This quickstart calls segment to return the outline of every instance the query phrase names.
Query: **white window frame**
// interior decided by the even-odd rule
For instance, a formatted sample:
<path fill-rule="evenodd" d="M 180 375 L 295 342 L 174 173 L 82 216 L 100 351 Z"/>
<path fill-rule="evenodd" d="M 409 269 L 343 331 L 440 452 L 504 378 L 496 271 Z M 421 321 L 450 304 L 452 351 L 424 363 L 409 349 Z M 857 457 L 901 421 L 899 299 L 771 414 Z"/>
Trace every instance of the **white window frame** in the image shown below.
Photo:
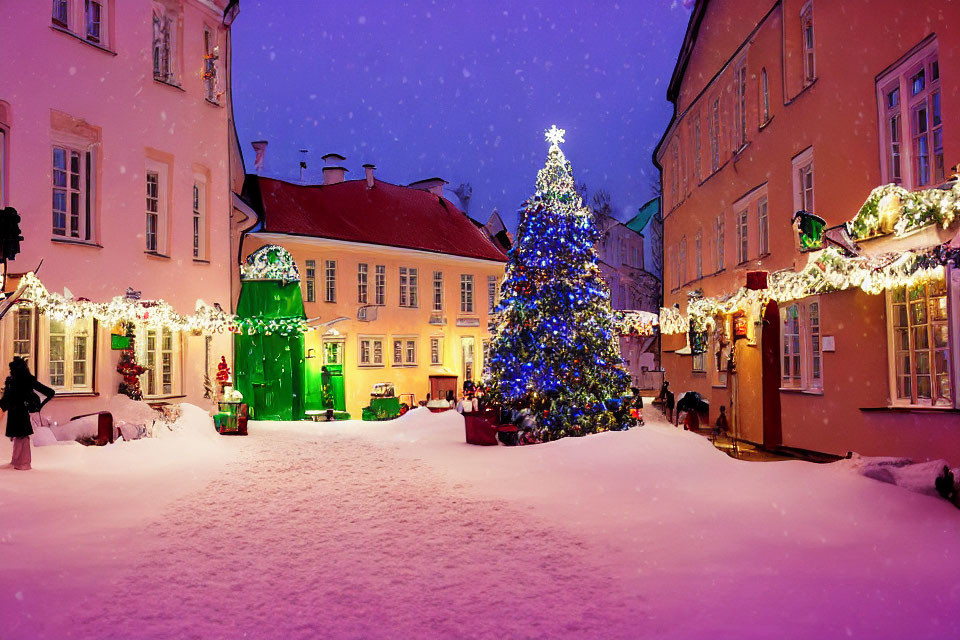
<path fill-rule="evenodd" d="M 823 328 L 823 306 L 819 296 L 797 301 L 785 303 L 780 310 L 781 331 L 780 335 L 781 389 L 805 391 L 811 393 L 823 393 L 824 365 L 822 344 Z M 787 333 L 786 318 L 795 307 L 797 315 L 795 327 L 798 333 Z"/>
<path fill-rule="evenodd" d="M 324 264 L 325 268 L 325 276 L 324 280 L 325 288 L 325 292 L 324 301 L 327 303 L 336 303 L 336 291 L 337 260 L 326 259 Z"/>
<path fill-rule="evenodd" d="M 444 275 L 442 271 L 433 271 L 433 293 L 432 310 L 435 312 L 442 312 L 444 308 Z"/>
<path fill-rule="evenodd" d="M 800 15 L 802 56 L 804 79 L 804 86 L 809 85 L 816 79 L 815 56 L 815 34 L 813 12 L 813 1 L 806 3 L 801 10 Z"/>
<path fill-rule="evenodd" d="M 418 308 L 418 269 L 411 267 L 399 267 L 399 306 L 406 308 Z"/>
<path fill-rule="evenodd" d="M 218 90 L 218 81 L 220 75 L 218 50 L 219 31 L 214 27 L 205 24 L 202 32 L 204 57 L 203 62 L 203 67 L 201 75 L 203 83 L 205 99 L 214 104 L 220 104 Z"/>
<path fill-rule="evenodd" d="M 745 206 L 737 212 L 737 256 L 738 264 L 745 264 L 749 259 L 749 206 Z"/>
<path fill-rule="evenodd" d="M 419 343 L 419 337 L 415 335 L 398 335 L 391 338 L 391 361 L 393 367 L 414 367 L 418 366 Z"/>
<path fill-rule="evenodd" d="M 430 336 L 430 366 L 442 366 L 444 358 L 443 359 L 444 338 L 442 335 Z"/>
<path fill-rule="evenodd" d="M 498 300 L 498 278 L 494 275 L 487 275 L 487 282 L 488 306 L 488 314 L 493 314 L 495 313 Z"/>
<path fill-rule="evenodd" d="M 717 272 L 724 270 L 725 266 L 725 215 L 721 212 L 716 219 L 715 233 L 716 237 L 716 254 L 715 259 Z"/>
<path fill-rule="evenodd" d="M 107 47 L 108 19 L 108 2 L 105 0 L 84 0 L 84 8 L 83 35 L 84 39 L 97 45 L 103 47 Z M 91 9 L 96 6 L 99 10 L 99 22 L 91 23 Z M 96 34 L 90 30 L 95 24 L 97 28 Z"/>
<path fill-rule="evenodd" d="M 60 393 L 92 393 L 95 389 L 96 357 L 96 342 L 97 322 L 91 318 L 78 319 L 69 325 L 62 323 L 64 331 L 53 334 L 52 320 L 48 317 L 43 320 L 45 353 L 44 362 L 44 377 L 50 386 Z M 57 384 L 52 375 L 53 356 L 52 341 L 55 336 L 62 336 L 64 341 L 63 352 L 63 381 Z M 84 359 L 78 359 L 75 352 L 78 335 L 83 329 L 87 331 L 84 349 L 85 355 Z M 85 381 L 79 384 L 75 382 L 76 368 L 78 362 L 84 362 Z"/>
<path fill-rule="evenodd" d="M 473 274 L 461 274 L 460 293 L 461 302 L 460 305 L 460 312 L 466 314 L 471 314 L 475 313 L 474 288 L 474 278 Z"/>
<path fill-rule="evenodd" d="M 316 302 L 316 259 L 305 260 L 304 279 L 303 281 L 304 285 L 306 302 Z"/>
<path fill-rule="evenodd" d="M 35 359 L 36 349 L 36 329 L 37 315 L 34 306 L 20 305 L 13 309 L 11 315 L 11 329 L 12 355 L 21 357 L 26 360 L 31 371 L 37 372 Z M 26 326 L 22 325 L 21 320 L 26 321 Z"/>
<path fill-rule="evenodd" d="M 182 368 L 181 364 L 182 344 L 182 333 L 167 328 L 139 327 L 136 332 L 136 351 L 138 363 L 148 369 L 141 377 L 141 387 L 145 398 L 160 398 L 180 395 L 182 387 Z M 169 343 L 165 344 L 165 338 L 169 338 Z"/>
<path fill-rule="evenodd" d="M 758 198 L 757 202 L 758 236 L 758 246 L 759 256 L 765 256 L 770 253 L 769 234 L 769 202 L 766 193 Z"/>
<path fill-rule="evenodd" d="M 812 145 L 792 159 L 793 197 L 794 211 L 804 210 L 810 213 L 815 213 L 815 181 L 813 148 Z"/>
<path fill-rule="evenodd" d="M 154 2 L 152 18 L 153 39 L 151 49 L 151 61 L 153 68 L 153 77 L 156 81 L 177 86 L 179 74 L 178 61 L 178 40 L 179 16 L 171 7 L 164 3 Z"/>
<path fill-rule="evenodd" d="M 51 236 L 78 242 L 95 243 L 97 188 L 96 173 L 97 161 L 96 144 L 87 139 L 54 130 L 52 134 L 51 161 L 51 188 L 53 195 L 52 201 Z M 58 210 L 55 205 L 58 191 L 64 193 L 64 226 L 60 234 L 56 225 Z M 72 222 L 74 215 L 72 208 L 72 199 L 74 195 L 78 198 L 75 213 L 77 225 L 75 234 Z M 64 153 L 65 169 L 57 169 L 57 151 Z M 74 153 L 78 161 L 78 171 L 74 173 L 71 160 Z M 61 171 L 65 179 L 63 185 L 58 184 Z M 77 179 L 75 188 L 72 183 L 74 175 Z"/>
<path fill-rule="evenodd" d="M 923 285 L 924 295 L 922 299 L 910 300 L 910 289 L 904 290 L 904 303 L 895 302 L 897 290 L 887 290 L 886 297 L 888 348 L 889 389 L 892 406 L 949 408 L 958 406 L 956 364 L 951 357 L 957 338 L 957 319 L 951 317 L 951 308 L 957 305 L 957 295 L 960 291 L 960 279 L 956 270 L 951 268 L 942 284 L 945 290 L 944 294 L 935 296 L 944 298 L 943 316 L 937 320 L 930 317 L 930 283 Z M 916 356 L 918 352 L 926 352 L 931 386 L 931 397 L 925 400 L 920 398 L 917 392 Z M 936 351 L 944 352 L 946 359 L 945 372 L 948 377 L 949 396 L 942 403 L 936 389 L 938 384 Z M 911 389 L 910 398 L 901 397 L 898 378 L 903 375 L 898 369 L 899 360 L 905 352 L 909 355 Z M 934 326 L 946 331 L 946 344 L 940 348 L 936 347 Z M 913 304 L 921 304 L 924 311 L 925 323 L 914 323 Z M 897 306 L 903 304 L 907 322 L 905 327 L 897 327 Z M 926 330 L 922 334 L 928 347 L 916 347 L 918 336 L 916 330 L 922 327 Z M 908 341 L 907 350 L 902 349 L 897 332 L 903 330 Z"/>
<path fill-rule="evenodd" d="M 145 206 L 144 248 L 147 253 L 162 255 L 167 255 L 167 241 L 169 218 L 169 205 L 168 194 L 169 184 L 168 180 L 169 172 L 169 166 L 165 163 L 147 159 L 146 164 L 146 174 L 144 180 L 145 187 L 149 184 L 146 175 L 155 174 L 157 179 L 156 246 L 151 248 L 148 234 L 150 210 L 149 193 L 147 196 L 148 202 Z"/>
<path fill-rule="evenodd" d="M 358 281 L 358 304 L 368 304 L 368 281 L 369 265 L 366 263 L 358 263 L 358 269 L 357 273 Z"/>
<path fill-rule="evenodd" d="M 376 368 L 385 366 L 383 346 L 385 340 L 384 336 L 360 335 L 358 338 L 358 366 L 366 368 Z"/>
<path fill-rule="evenodd" d="M 384 306 L 386 298 L 386 265 L 375 265 L 375 297 L 374 304 L 378 306 Z"/>
<path fill-rule="evenodd" d="M 192 217 L 193 259 L 200 261 L 207 261 L 207 200 L 208 194 L 206 178 L 198 173 L 194 178 L 192 189 Z"/>

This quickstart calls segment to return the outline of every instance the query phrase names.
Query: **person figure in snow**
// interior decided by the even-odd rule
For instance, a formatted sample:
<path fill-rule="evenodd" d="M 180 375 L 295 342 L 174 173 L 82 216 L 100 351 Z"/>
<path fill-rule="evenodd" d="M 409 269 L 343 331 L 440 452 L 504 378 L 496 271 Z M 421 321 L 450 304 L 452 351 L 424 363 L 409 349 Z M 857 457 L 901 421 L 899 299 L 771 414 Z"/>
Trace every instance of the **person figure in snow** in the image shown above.
<path fill-rule="evenodd" d="M 716 420 L 713 431 L 714 441 L 722 434 L 726 435 L 728 433 L 729 427 L 728 421 L 725 410 L 725 406 L 721 405 L 719 408 L 719 415 Z"/>
<path fill-rule="evenodd" d="M 55 395 L 54 390 L 39 382 L 30 372 L 26 361 L 20 357 L 14 357 L 9 366 L 10 374 L 6 379 L 0 402 L 0 409 L 8 414 L 5 435 L 14 441 L 12 463 L 15 470 L 31 470 L 31 454 L 29 437 L 33 432 L 29 414 L 37 412 Z M 38 392 L 45 397 L 41 402 Z"/>

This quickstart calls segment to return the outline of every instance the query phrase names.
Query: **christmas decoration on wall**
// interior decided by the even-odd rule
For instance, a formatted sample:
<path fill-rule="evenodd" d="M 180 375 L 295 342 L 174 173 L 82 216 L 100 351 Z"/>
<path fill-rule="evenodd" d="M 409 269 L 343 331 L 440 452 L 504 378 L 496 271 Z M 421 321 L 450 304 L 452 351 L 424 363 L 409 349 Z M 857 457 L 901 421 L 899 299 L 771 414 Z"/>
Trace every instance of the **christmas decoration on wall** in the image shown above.
<path fill-rule="evenodd" d="M 797 226 L 798 230 L 800 251 L 803 252 L 815 251 L 823 248 L 824 236 L 824 232 L 826 224 L 824 219 L 812 213 L 800 210 L 796 212 L 792 219 L 793 224 Z"/>
<path fill-rule="evenodd" d="M 955 177 L 948 188 L 935 188 L 911 192 L 895 184 L 884 185 L 873 190 L 854 219 L 847 223 L 847 229 L 853 240 L 861 240 L 889 233 L 900 236 L 930 224 L 937 224 L 946 230 L 960 215 L 960 180 Z"/>
<path fill-rule="evenodd" d="M 488 386 L 494 399 L 507 408 L 528 412 L 534 418 L 536 435 L 541 441 L 627 427 L 631 424 L 628 412 L 619 399 L 629 392 L 629 375 L 623 370 L 617 342 L 617 324 L 610 306 L 609 295 L 600 273 L 594 245 L 597 235 L 594 218 L 576 191 L 571 166 L 558 145 L 563 142 L 565 131 L 554 126 L 545 134 L 550 146 L 545 167 L 538 173 L 535 195 L 524 204 L 514 246 L 509 255 L 500 309 L 490 345 Z"/>
<path fill-rule="evenodd" d="M 125 336 L 129 341 L 129 347 L 121 351 L 117 369 L 122 378 L 118 388 L 118 393 L 125 395 L 134 400 L 142 400 L 143 396 L 140 384 L 139 376 L 148 370 L 137 363 L 135 352 L 135 332 L 133 323 L 124 323 Z"/>
<path fill-rule="evenodd" d="M 230 383 L 230 377 L 231 371 L 226 361 L 225 356 L 221 356 L 221 360 L 217 365 L 216 381 L 222 387 Z"/>
<path fill-rule="evenodd" d="M 643 336 L 650 336 L 655 334 L 659 319 L 657 314 L 645 311 L 637 311 L 629 310 L 625 311 L 613 310 L 614 325 L 619 334 L 629 334 Z"/>
<path fill-rule="evenodd" d="M 291 254 L 285 249 L 277 245 L 265 245 L 252 253 L 247 257 L 245 264 L 241 266 L 241 279 L 246 280 L 271 280 L 285 282 L 300 282 L 300 276 L 298 268 Z"/>

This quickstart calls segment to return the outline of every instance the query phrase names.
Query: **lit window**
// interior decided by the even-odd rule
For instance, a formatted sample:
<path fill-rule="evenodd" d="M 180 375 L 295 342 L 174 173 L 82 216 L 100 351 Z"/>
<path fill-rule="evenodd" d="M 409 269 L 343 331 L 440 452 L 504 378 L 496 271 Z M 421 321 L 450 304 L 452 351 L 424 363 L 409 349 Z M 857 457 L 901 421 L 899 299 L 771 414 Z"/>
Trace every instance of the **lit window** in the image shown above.
<path fill-rule="evenodd" d="M 947 293 L 945 280 L 938 280 L 925 285 L 919 285 L 909 289 L 897 288 L 888 293 L 888 307 L 891 318 L 892 363 L 894 382 L 892 391 L 896 404 L 932 406 L 953 406 L 953 392 L 950 381 L 949 317 L 947 311 Z"/>
<path fill-rule="evenodd" d="M 358 266 L 358 303 L 363 304 L 367 304 L 368 300 L 368 265 L 364 263 L 360 263 Z"/>
<path fill-rule="evenodd" d="M 143 329 L 139 331 L 136 341 L 138 360 L 148 370 L 141 378 L 145 396 L 166 396 L 179 392 L 179 381 L 180 369 L 178 365 L 180 348 L 180 332 L 174 332 L 167 328 L 160 329 Z"/>
<path fill-rule="evenodd" d="M 471 274 L 461 274 L 461 302 L 460 309 L 461 313 L 474 313 L 474 276 Z"/>
<path fill-rule="evenodd" d="M 488 276 L 487 280 L 488 288 L 488 313 L 491 314 L 495 313 L 497 302 L 497 280 L 496 276 Z"/>
<path fill-rule="evenodd" d="M 306 260 L 305 263 L 305 282 L 304 280 L 306 299 L 307 302 L 315 302 L 316 298 L 316 260 Z"/>
<path fill-rule="evenodd" d="M 69 324 L 51 318 L 48 323 L 48 379 L 50 386 L 60 391 L 93 391 L 93 338 L 95 325 L 92 318 L 85 318 Z"/>
<path fill-rule="evenodd" d="M 32 307 L 19 307 L 15 310 L 13 325 L 13 355 L 18 356 L 26 360 L 32 371 L 35 371 L 34 366 L 33 354 L 34 336 L 34 321 L 35 315 Z"/>
<path fill-rule="evenodd" d="M 781 372 L 781 387 L 787 388 L 819 391 L 823 389 L 821 312 L 819 302 L 815 299 L 806 301 L 793 303 L 781 310 L 782 331 L 781 340 L 782 367 Z"/>
<path fill-rule="evenodd" d="M 93 240 L 93 209 L 94 205 L 93 168 L 93 152 L 89 149 L 81 149 L 58 145 L 53 147 L 52 164 L 53 189 L 52 208 L 52 234 L 57 236 L 86 241 Z"/>
<path fill-rule="evenodd" d="M 375 305 L 383 306 L 385 303 L 386 279 L 386 269 L 385 265 L 375 265 Z"/>

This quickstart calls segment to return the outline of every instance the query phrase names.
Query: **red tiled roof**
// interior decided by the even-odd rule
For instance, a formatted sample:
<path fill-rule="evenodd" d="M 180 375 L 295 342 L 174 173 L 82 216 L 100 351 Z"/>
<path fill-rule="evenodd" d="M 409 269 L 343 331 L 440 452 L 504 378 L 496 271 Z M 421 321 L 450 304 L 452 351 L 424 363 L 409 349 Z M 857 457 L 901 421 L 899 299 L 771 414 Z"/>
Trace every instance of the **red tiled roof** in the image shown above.
<path fill-rule="evenodd" d="M 447 200 L 427 191 L 400 186 L 376 180 L 374 188 L 368 190 L 365 178 L 328 185 L 298 185 L 274 179 L 250 175 L 245 193 L 263 217 L 263 231 L 407 248 L 437 253 L 506 262 L 506 257 L 468 217 Z"/>

